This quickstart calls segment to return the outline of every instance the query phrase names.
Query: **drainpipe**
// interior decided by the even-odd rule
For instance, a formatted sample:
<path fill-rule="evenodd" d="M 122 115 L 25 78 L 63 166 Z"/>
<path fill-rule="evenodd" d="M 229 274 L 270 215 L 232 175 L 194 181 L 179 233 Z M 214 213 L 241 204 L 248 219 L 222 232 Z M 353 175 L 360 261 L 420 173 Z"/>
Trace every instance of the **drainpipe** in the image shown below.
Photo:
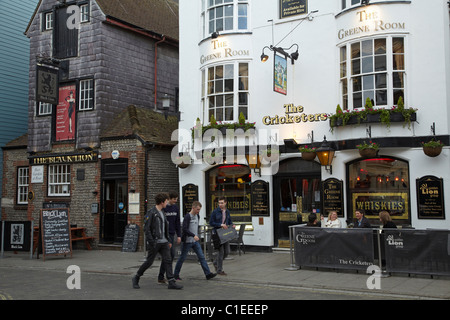
<path fill-rule="evenodd" d="M 158 45 L 166 41 L 166 38 L 163 34 L 162 40 L 156 42 L 155 45 L 154 67 L 154 106 L 155 112 L 157 109 L 157 67 L 158 49 Z"/>

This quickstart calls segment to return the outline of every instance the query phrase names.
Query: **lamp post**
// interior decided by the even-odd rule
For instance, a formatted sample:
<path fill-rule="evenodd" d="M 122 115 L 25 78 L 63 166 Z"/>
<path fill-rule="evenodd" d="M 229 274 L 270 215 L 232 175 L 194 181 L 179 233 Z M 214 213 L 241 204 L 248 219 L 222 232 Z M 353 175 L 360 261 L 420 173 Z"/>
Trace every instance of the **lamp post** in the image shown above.
<path fill-rule="evenodd" d="M 321 145 L 319 149 L 316 150 L 316 154 L 319 160 L 321 165 L 325 167 L 326 170 L 330 172 L 331 175 L 332 173 L 332 163 L 335 153 L 335 149 L 331 147 L 327 140 L 326 141 L 326 136 L 324 136 L 324 140 Z"/>

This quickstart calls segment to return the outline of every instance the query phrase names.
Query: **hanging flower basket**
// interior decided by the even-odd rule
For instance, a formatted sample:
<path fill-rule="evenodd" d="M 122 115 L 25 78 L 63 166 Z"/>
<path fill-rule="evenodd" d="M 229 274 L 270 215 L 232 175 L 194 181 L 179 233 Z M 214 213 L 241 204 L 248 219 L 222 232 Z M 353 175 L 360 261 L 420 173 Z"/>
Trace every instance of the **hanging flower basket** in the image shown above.
<path fill-rule="evenodd" d="M 423 151 L 425 154 L 426 155 L 430 157 L 435 157 L 439 156 L 442 151 L 444 144 L 440 141 L 430 140 L 432 141 L 426 142 L 427 143 L 422 142 Z"/>
<path fill-rule="evenodd" d="M 315 147 L 309 148 L 306 144 L 304 147 L 300 147 L 299 150 L 301 153 L 302 160 L 303 159 L 308 161 L 312 161 L 315 159 L 316 155 L 316 149 Z"/>
<path fill-rule="evenodd" d="M 362 157 L 367 159 L 368 158 L 376 158 L 379 150 L 379 146 L 377 143 L 370 141 L 368 145 L 364 140 L 364 143 L 360 144 L 356 146 L 358 149 L 361 156 Z"/>
<path fill-rule="evenodd" d="M 377 156 L 378 150 L 372 149 L 361 149 L 363 150 L 359 150 L 360 156 L 366 159 L 371 158 L 375 158 Z"/>
<path fill-rule="evenodd" d="M 316 157 L 316 153 L 314 152 L 302 152 L 302 159 L 309 161 L 313 161 Z"/>
<path fill-rule="evenodd" d="M 180 156 L 176 157 L 175 161 L 174 161 L 178 168 L 184 169 L 190 166 L 192 162 L 192 160 L 190 156 L 188 155 L 184 155 L 180 154 Z"/>

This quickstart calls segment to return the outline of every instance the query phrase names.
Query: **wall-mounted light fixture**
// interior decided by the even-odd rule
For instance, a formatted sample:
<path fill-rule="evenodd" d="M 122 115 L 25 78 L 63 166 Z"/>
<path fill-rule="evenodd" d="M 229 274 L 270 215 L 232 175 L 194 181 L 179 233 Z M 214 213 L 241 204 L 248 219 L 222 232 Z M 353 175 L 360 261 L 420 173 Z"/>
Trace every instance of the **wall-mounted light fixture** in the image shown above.
<path fill-rule="evenodd" d="M 361 0 L 361 5 L 368 5 L 370 1 L 371 0 Z"/>
<path fill-rule="evenodd" d="M 249 167 L 254 170 L 256 174 L 258 174 L 261 178 L 261 159 L 259 154 L 254 154 L 249 152 L 245 154 L 246 159 Z"/>
<path fill-rule="evenodd" d="M 292 64 L 294 64 L 294 61 L 298 59 L 299 55 L 299 51 L 298 53 L 299 48 L 298 44 L 294 44 L 289 48 L 287 48 L 275 47 L 271 45 L 269 46 L 265 46 L 262 51 L 261 60 L 263 62 L 267 61 L 269 58 L 269 56 L 265 54 L 264 50 L 267 48 L 268 49 L 274 52 L 276 52 L 286 57 L 291 59 Z M 296 51 L 290 54 L 290 53 L 286 52 L 289 51 L 293 46 L 297 47 Z"/>
<path fill-rule="evenodd" d="M 167 120 L 169 108 L 170 106 L 170 98 L 168 94 L 166 93 L 162 99 L 162 106 L 164 111 L 165 119 Z"/>
<path fill-rule="evenodd" d="M 334 157 L 335 151 L 335 149 L 331 147 L 327 140 L 326 141 L 326 136 L 324 136 L 324 142 L 323 140 L 321 147 L 316 150 L 316 154 L 318 158 L 321 165 L 325 167 L 326 170 L 330 172 L 331 175 L 332 173 L 332 162 Z"/>
<path fill-rule="evenodd" d="M 212 39 L 217 39 L 220 35 L 218 31 L 216 31 L 212 33 L 211 36 Z"/>

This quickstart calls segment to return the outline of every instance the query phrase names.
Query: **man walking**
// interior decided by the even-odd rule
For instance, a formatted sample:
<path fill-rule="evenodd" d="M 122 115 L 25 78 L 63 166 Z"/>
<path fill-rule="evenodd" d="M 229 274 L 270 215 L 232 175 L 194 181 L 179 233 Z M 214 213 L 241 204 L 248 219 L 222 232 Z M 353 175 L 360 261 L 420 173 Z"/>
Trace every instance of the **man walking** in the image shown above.
<path fill-rule="evenodd" d="M 153 263 L 157 253 L 161 254 L 162 259 L 161 263 L 164 264 L 167 278 L 169 282 L 168 287 L 170 289 L 181 289 L 184 287 L 178 284 L 177 284 L 173 276 L 170 252 L 171 243 L 169 241 L 169 224 L 162 210 L 167 206 L 169 196 L 165 193 L 160 193 L 155 196 L 155 201 L 156 205 L 148 211 L 145 221 L 144 230 L 146 238 L 148 254 L 146 260 L 138 270 L 136 274 L 132 279 L 133 288 L 138 289 L 140 288 L 139 283 L 140 278 L 144 273 Z"/>
<path fill-rule="evenodd" d="M 180 256 L 176 264 L 174 271 L 174 276 L 176 280 L 181 280 L 179 276 L 182 265 L 185 260 L 189 250 L 192 248 L 196 254 L 198 258 L 202 268 L 207 280 L 214 278 L 217 274 L 211 272 L 209 268 L 199 242 L 198 232 L 199 228 L 199 224 L 198 215 L 200 211 L 202 206 L 200 202 L 194 201 L 192 204 L 192 208 L 190 212 L 186 214 L 183 221 L 182 234 L 182 251 Z"/>
<path fill-rule="evenodd" d="M 226 198 L 222 196 L 218 200 L 218 207 L 212 212 L 209 223 L 214 229 L 212 231 L 212 236 L 217 238 L 217 232 L 216 230 L 221 228 L 226 229 L 230 226 L 235 227 L 232 222 L 229 211 L 226 206 L 227 206 L 227 202 Z M 229 252 L 229 243 L 219 244 L 219 252 L 215 259 L 213 263 L 215 267 L 218 274 L 223 276 L 227 275 L 223 270 L 223 260 L 228 256 Z"/>
<path fill-rule="evenodd" d="M 163 210 L 163 211 L 169 223 L 169 241 L 172 245 L 170 250 L 171 258 L 171 262 L 172 264 L 175 256 L 175 244 L 181 244 L 181 235 L 180 214 L 178 206 L 176 204 L 178 200 L 178 194 L 175 192 L 169 192 L 169 198 L 167 206 Z M 159 273 L 158 278 L 158 283 L 166 283 L 164 278 L 165 270 L 165 265 L 161 264 Z"/>

